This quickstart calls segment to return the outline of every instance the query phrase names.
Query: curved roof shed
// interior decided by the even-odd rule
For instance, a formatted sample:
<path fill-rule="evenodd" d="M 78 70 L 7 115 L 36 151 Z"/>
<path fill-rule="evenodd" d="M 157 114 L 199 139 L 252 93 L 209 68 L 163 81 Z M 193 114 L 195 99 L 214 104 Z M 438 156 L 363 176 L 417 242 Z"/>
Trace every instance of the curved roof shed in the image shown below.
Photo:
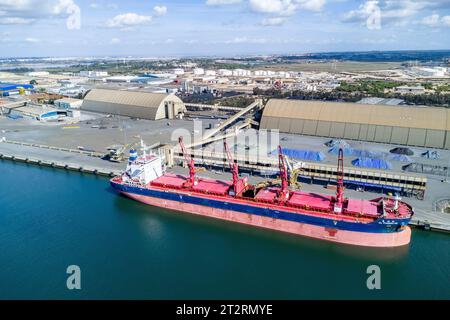
<path fill-rule="evenodd" d="M 368 105 L 352 103 L 275 99 L 270 99 L 262 114 L 261 129 L 277 129 L 283 132 L 343 139 L 349 139 L 425 147 L 445 148 L 450 149 L 450 109 L 434 107 L 393 106 L 389 105 Z"/>
<path fill-rule="evenodd" d="M 103 113 L 153 120 L 157 120 L 166 118 L 171 119 L 178 114 L 187 111 L 183 101 L 174 95 L 159 93 L 153 93 L 134 91 L 127 91 L 103 89 L 92 89 L 86 96 L 81 107 L 82 110 Z"/>

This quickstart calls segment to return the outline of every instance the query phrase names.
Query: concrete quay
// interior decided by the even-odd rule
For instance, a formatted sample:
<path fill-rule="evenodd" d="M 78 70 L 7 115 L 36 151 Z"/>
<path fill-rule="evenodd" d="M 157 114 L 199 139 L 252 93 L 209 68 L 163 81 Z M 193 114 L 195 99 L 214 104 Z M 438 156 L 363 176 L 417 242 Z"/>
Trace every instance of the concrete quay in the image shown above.
<path fill-rule="evenodd" d="M 97 155 L 92 155 L 88 153 L 80 152 L 73 152 L 66 150 L 60 150 L 64 148 L 50 148 L 39 146 L 32 146 L 27 144 L 9 143 L 0 143 L 0 159 L 9 160 L 26 163 L 80 172 L 94 174 L 102 176 L 114 176 L 119 174 L 123 168 L 123 164 L 110 162 L 103 160 Z"/>

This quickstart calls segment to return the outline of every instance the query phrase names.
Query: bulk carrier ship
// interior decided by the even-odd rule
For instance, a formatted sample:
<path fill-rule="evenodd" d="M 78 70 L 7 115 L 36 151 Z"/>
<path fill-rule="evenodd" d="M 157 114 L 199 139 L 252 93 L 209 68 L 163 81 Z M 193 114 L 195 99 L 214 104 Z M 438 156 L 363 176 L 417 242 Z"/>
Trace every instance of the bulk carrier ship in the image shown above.
<path fill-rule="evenodd" d="M 291 190 L 289 183 L 286 161 L 280 146 L 278 156 L 281 186 L 263 187 L 259 188 L 248 183 L 247 178 L 240 178 L 237 164 L 233 160 L 225 141 L 224 145 L 232 174 L 232 181 L 225 181 L 197 177 L 194 160 L 186 151 L 181 137 L 180 145 L 189 169 L 189 176 L 166 173 L 163 161 L 160 155 L 146 153 L 145 146 L 141 143 L 142 153 L 139 157 L 136 150 L 131 150 L 126 171 L 121 175 L 113 178 L 110 182 L 113 188 L 127 197 L 152 206 L 255 226 L 338 243 L 370 247 L 397 247 L 409 244 L 412 230 L 407 226 L 413 214 L 412 207 L 398 198 L 382 197 L 370 200 L 344 198 L 344 184 L 343 151 L 339 151 L 336 194 L 334 196 Z"/>

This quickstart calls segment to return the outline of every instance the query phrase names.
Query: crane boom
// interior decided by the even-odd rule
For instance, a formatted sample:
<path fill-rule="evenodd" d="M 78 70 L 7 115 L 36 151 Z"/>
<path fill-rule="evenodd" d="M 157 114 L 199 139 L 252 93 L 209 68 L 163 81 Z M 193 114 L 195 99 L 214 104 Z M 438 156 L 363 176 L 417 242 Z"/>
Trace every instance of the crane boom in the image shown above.
<path fill-rule="evenodd" d="M 335 204 L 334 209 L 335 213 L 339 213 L 343 211 L 342 210 L 344 199 L 344 188 L 343 184 L 344 178 L 344 165 L 343 150 L 341 147 L 339 150 L 338 156 L 337 177 L 336 201 Z"/>
<path fill-rule="evenodd" d="M 189 179 L 185 185 L 186 186 L 191 187 L 195 185 L 195 163 L 191 155 L 187 153 L 183 140 L 183 137 L 179 136 L 179 144 L 185 160 L 189 168 Z"/>
<path fill-rule="evenodd" d="M 288 178 L 286 166 L 285 158 L 283 154 L 281 146 L 279 144 L 278 149 L 279 168 L 280 174 L 281 186 L 281 190 L 279 195 L 278 198 L 280 201 L 285 201 L 288 199 L 289 195 L 288 182 Z"/>
<path fill-rule="evenodd" d="M 233 185 L 232 185 L 234 193 L 236 196 L 238 194 L 238 190 L 239 174 L 238 164 L 234 161 L 227 143 L 225 139 L 224 142 L 224 150 L 226 154 L 230 169 L 232 173 L 232 181 Z"/>

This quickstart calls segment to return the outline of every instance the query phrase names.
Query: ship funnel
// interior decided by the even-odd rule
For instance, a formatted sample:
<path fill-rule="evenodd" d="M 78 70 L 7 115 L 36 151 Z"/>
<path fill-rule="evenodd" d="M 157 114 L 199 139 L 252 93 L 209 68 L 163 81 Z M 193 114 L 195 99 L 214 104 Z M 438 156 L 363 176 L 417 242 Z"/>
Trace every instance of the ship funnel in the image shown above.
<path fill-rule="evenodd" d="M 136 160 L 138 156 L 137 151 L 135 149 L 131 149 L 129 152 L 129 161 L 131 162 L 136 161 Z"/>

